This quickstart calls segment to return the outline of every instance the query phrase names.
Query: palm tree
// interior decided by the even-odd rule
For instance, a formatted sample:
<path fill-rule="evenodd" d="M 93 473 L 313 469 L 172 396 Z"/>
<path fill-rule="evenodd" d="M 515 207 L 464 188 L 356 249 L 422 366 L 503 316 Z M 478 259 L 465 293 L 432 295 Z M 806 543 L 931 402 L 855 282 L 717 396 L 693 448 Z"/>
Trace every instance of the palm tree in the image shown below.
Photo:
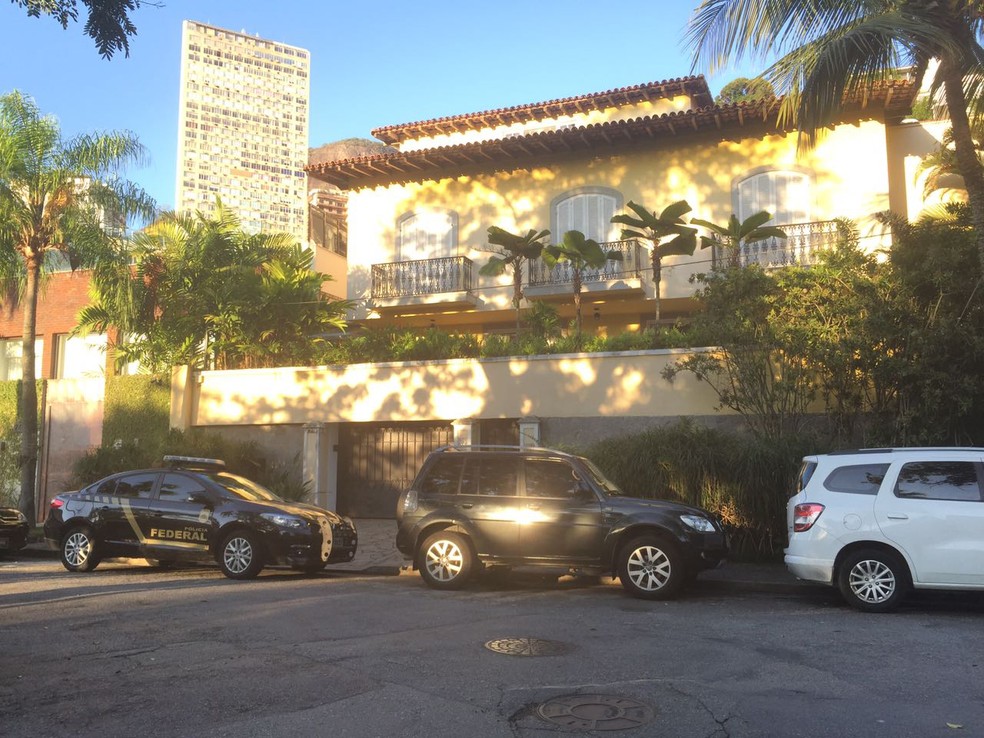
<path fill-rule="evenodd" d="M 22 361 L 20 470 L 21 474 L 20 510 L 32 520 L 36 519 L 35 492 L 38 440 L 38 405 L 36 388 L 35 349 L 38 296 L 45 263 L 55 251 L 65 255 L 73 267 L 95 264 L 130 217 L 151 217 L 154 202 L 137 187 L 117 176 L 125 165 L 143 160 L 144 150 L 132 133 L 120 132 L 85 134 L 63 141 L 56 118 L 42 115 L 33 100 L 16 91 L 0 97 L 0 252 L 6 255 L 0 263 L 7 268 L 2 276 L 8 284 L 17 283 L 24 316 Z"/>
<path fill-rule="evenodd" d="M 925 197 L 934 191 L 945 187 L 945 182 L 954 175 L 959 176 L 960 172 L 954 151 L 953 129 L 947 126 L 943 133 L 940 145 L 936 151 L 924 157 L 917 168 L 915 173 L 917 177 L 926 173 L 923 191 Z M 979 161 L 984 157 L 984 119 L 973 121 L 972 129 L 975 145 L 975 152 Z"/>
<path fill-rule="evenodd" d="M 626 206 L 637 215 L 615 215 L 610 222 L 631 226 L 621 231 L 621 238 L 625 240 L 634 239 L 650 241 L 653 278 L 655 289 L 655 319 L 659 321 L 661 312 L 661 282 L 662 260 L 665 256 L 678 255 L 692 255 L 696 248 L 696 229 L 686 225 L 682 217 L 692 209 L 684 199 L 669 205 L 659 214 L 631 201 Z"/>
<path fill-rule="evenodd" d="M 491 226 L 487 229 L 489 245 L 499 247 L 498 256 L 492 256 L 479 272 L 483 276 L 499 276 L 511 268 L 513 277 L 513 304 L 516 314 L 516 331 L 518 336 L 520 330 L 520 307 L 523 296 L 522 288 L 523 262 L 539 258 L 545 246 L 544 239 L 550 235 L 549 230 L 536 231 L 531 229 L 524 235 L 513 234 L 497 226 Z"/>
<path fill-rule="evenodd" d="M 746 244 L 753 243 L 770 238 L 777 238 L 786 239 L 787 235 L 781 228 L 774 226 L 764 226 L 772 217 L 767 211 L 761 211 L 740 222 L 736 215 L 732 213 L 727 226 L 718 225 L 702 219 L 693 218 L 691 224 L 706 228 L 718 236 L 718 239 L 701 236 L 701 249 L 723 243 L 728 252 L 728 267 L 739 267 L 740 261 L 741 247 Z"/>
<path fill-rule="evenodd" d="M 954 155 L 967 190 L 979 258 L 984 266 L 984 170 L 975 150 L 970 121 L 984 113 L 980 93 L 984 86 L 984 50 L 981 45 L 984 24 L 979 3 L 971 0 L 874 0 L 866 3 L 855 0 L 762 0 L 752 3 L 742 0 L 703 0 L 693 15 L 688 30 L 688 41 L 693 50 L 695 66 L 705 66 L 713 70 L 740 60 L 746 53 L 760 57 L 778 53 L 781 57 L 762 74 L 782 96 L 779 120 L 794 123 L 802 134 L 801 139 L 808 146 L 823 127 L 832 123 L 846 96 L 863 94 L 878 84 L 896 77 L 900 68 L 913 67 L 915 85 L 920 86 L 931 58 L 941 61 L 933 86 L 942 87 L 944 103 L 953 129 Z"/>
<path fill-rule="evenodd" d="M 311 254 L 298 246 L 289 234 L 250 234 L 243 231 L 238 218 L 218 201 L 212 215 L 180 216 L 168 213 L 134 236 L 128 248 L 119 250 L 117 265 L 105 263 L 93 271 L 94 303 L 79 313 L 79 331 L 114 331 L 118 334 L 113 346 L 120 364 L 136 361 L 150 371 L 167 371 L 171 365 L 188 364 L 201 368 L 231 368 L 286 365 L 308 365 L 316 362 L 317 350 L 326 333 L 343 330 L 349 302 L 328 300 L 321 289 L 328 276 L 310 269 Z M 133 262 L 133 273 L 124 265 L 129 259 Z"/>
<path fill-rule="evenodd" d="M 584 269 L 599 269 L 609 260 L 622 260 L 622 255 L 616 251 L 605 252 L 596 241 L 589 239 L 580 231 L 572 230 L 566 232 L 561 243 L 545 247 L 542 257 L 547 266 L 552 267 L 559 262 L 565 261 L 571 264 L 573 297 L 575 308 L 575 320 L 577 340 L 579 347 L 582 328 L 581 297 Z"/>

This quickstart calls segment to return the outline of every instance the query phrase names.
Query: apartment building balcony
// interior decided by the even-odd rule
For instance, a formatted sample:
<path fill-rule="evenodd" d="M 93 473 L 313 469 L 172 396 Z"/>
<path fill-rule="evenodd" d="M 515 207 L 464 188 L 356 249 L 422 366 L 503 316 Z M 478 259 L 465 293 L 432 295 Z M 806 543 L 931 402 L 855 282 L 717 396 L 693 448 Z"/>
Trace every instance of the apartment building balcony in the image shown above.
<path fill-rule="evenodd" d="M 649 252 L 634 240 L 599 243 L 604 252 L 616 252 L 623 258 L 608 260 L 602 267 L 584 269 L 581 276 L 583 293 L 606 291 L 612 296 L 626 296 L 643 294 L 643 276 L 649 263 Z M 533 299 L 543 299 L 555 296 L 569 297 L 574 277 L 574 271 L 570 262 L 562 261 L 551 267 L 540 259 L 529 263 L 528 287 L 524 290 L 527 297 Z"/>
<path fill-rule="evenodd" d="M 713 247 L 714 269 L 722 269 L 733 265 L 742 266 L 758 265 L 764 269 L 769 269 L 793 266 L 808 266 L 816 263 L 819 253 L 834 246 L 841 236 L 841 224 L 834 220 L 778 225 L 787 235 L 787 239 L 771 238 L 742 246 L 738 254 L 734 255 L 722 241 Z M 733 261 L 737 255 L 737 264 Z"/>
<path fill-rule="evenodd" d="M 472 307 L 479 301 L 473 292 L 473 262 L 466 257 L 458 256 L 371 265 L 371 294 L 375 308 L 389 308 L 413 306 Z"/>

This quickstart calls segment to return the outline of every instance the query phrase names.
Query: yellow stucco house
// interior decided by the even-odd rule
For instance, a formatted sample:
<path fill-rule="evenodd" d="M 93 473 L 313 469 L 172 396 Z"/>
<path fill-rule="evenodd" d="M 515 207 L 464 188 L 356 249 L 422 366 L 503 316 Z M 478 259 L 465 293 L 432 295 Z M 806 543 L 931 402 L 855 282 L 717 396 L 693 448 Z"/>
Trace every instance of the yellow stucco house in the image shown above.
<path fill-rule="evenodd" d="M 660 289 L 663 318 L 671 321 L 691 310 L 692 274 L 713 268 L 711 250 L 665 259 L 660 286 L 654 285 L 646 244 L 619 241 L 620 230 L 609 222 L 630 200 L 656 210 L 686 198 L 695 216 L 718 223 L 767 209 L 789 234 L 787 241 L 758 243 L 742 255 L 744 262 L 772 267 L 807 262 L 833 238 L 833 218 L 855 218 L 868 248 L 888 243 L 871 214 L 888 209 L 913 217 L 922 206 L 921 189 L 913 176 L 920 157 L 936 148 L 941 131 L 907 119 L 916 90 L 904 79 L 886 83 L 868 95 L 847 101 L 840 119 L 811 149 L 798 148 L 796 133 L 780 126 L 776 101 L 715 106 L 704 78 L 693 76 L 538 103 L 379 128 L 372 133 L 397 151 L 309 166 L 308 175 L 348 192 L 347 298 L 356 302 L 355 319 L 378 325 L 439 326 L 479 333 L 509 331 L 515 324 L 510 276 L 484 277 L 478 271 L 491 255 L 485 237 L 491 224 L 513 232 L 549 229 L 555 238 L 574 228 L 623 255 L 587 276 L 583 310 L 592 330 L 612 332 L 648 326 L 653 320 L 655 290 Z M 625 353 L 210 372 L 175 369 L 172 387 L 172 426 L 207 426 L 259 442 L 286 458 L 299 452 L 318 502 L 348 514 L 392 517 L 397 493 L 410 481 L 429 449 L 447 442 L 580 443 L 688 416 L 716 422 L 715 398 L 707 388 L 684 376 L 671 385 L 661 378 L 661 368 L 679 358 L 680 351 L 638 351 Z M 569 311 L 570 273 L 534 263 L 523 284 L 527 298 L 551 300 Z"/>

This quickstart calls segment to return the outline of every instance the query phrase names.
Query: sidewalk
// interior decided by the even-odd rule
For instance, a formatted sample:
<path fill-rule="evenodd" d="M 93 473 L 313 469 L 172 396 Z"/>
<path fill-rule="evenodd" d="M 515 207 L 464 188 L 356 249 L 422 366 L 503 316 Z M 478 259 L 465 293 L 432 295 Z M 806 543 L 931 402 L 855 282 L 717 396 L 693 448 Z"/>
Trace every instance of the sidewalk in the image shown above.
<path fill-rule="evenodd" d="M 391 519 L 356 519 L 355 523 L 359 536 L 359 545 L 355 560 L 349 563 L 330 565 L 327 570 L 368 575 L 395 576 L 410 563 L 395 549 L 396 521 Z M 699 581 L 723 590 L 781 593 L 797 592 L 803 588 L 819 585 L 802 582 L 789 574 L 782 563 L 762 563 L 726 562 L 721 568 L 705 572 L 700 575 Z M 30 542 L 27 547 L 17 555 L 43 558 L 57 558 L 58 553 L 48 549 L 43 540 Z"/>

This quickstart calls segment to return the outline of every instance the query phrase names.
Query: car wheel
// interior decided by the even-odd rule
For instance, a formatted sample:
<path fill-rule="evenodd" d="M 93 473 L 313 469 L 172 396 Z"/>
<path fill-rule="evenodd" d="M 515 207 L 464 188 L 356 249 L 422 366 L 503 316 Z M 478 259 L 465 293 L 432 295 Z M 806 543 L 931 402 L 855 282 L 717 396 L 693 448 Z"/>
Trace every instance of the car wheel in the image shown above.
<path fill-rule="evenodd" d="M 88 572 L 93 570 L 99 562 L 95 541 L 92 530 L 87 526 L 79 526 L 71 529 L 63 536 L 61 544 L 61 560 L 66 570 L 74 572 Z"/>
<path fill-rule="evenodd" d="M 687 572 L 681 555 L 676 547 L 658 536 L 642 536 L 631 541 L 621 549 L 618 570 L 619 578 L 624 589 L 633 596 L 645 599 L 665 599 L 674 596 L 687 580 Z"/>
<path fill-rule="evenodd" d="M 458 589 L 464 586 L 472 575 L 475 563 L 475 558 L 468 538 L 458 533 L 441 531 L 428 537 L 418 551 L 418 568 L 425 583 L 434 588 L 450 590 Z"/>
<path fill-rule="evenodd" d="M 262 569 L 264 565 L 263 555 L 258 536 L 249 530 L 237 530 L 229 534 L 223 541 L 220 548 L 218 562 L 220 568 L 225 576 L 235 579 L 248 579 L 256 577 Z"/>
<path fill-rule="evenodd" d="M 840 591 L 846 602 L 857 609 L 868 612 L 887 612 L 896 608 L 905 596 L 909 588 L 907 567 L 898 556 L 890 552 L 874 549 L 867 549 L 852 553 L 843 562 L 838 571 L 838 583 Z"/>

